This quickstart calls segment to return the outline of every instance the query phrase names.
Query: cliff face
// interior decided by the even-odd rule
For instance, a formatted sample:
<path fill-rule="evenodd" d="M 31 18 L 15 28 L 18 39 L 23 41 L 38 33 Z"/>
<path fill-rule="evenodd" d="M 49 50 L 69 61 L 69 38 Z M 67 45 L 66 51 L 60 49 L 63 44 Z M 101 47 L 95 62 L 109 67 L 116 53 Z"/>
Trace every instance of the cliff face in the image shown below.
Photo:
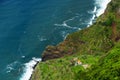
<path fill-rule="evenodd" d="M 109 6 L 106 10 L 104 14 L 97 19 L 96 23 L 91 26 L 90 28 L 84 29 L 80 31 L 75 32 L 67 36 L 67 38 L 62 42 L 56 46 L 48 46 L 43 53 L 42 58 L 43 62 L 44 61 L 57 58 L 62 57 L 65 55 L 69 55 L 78 53 L 83 54 L 83 53 L 90 54 L 100 54 L 104 52 L 106 52 L 113 46 L 114 40 L 119 40 L 119 32 L 117 31 L 116 30 L 118 23 L 117 19 L 118 17 L 119 19 L 120 15 L 119 9 L 120 11 L 119 3 L 120 1 L 116 0 L 112 0 L 112 1 L 109 5 Z M 96 53 L 96 51 L 98 52 L 100 53 Z"/>
<path fill-rule="evenodd" d="M 120 0 L 112 0 L 110 4 L 108 6 L 104 14 L 99 17 L 93 25 L 88 28 L 84 29 L 80 31 L 75 32 L 67 36 L 67 37 L 64 41 L 60 43 L 56 46 L 48 46 L 43 53 L 42 58 L 43 62 L 40 62 L 35 69 L 35 71 L 33 74 L 31 79 L 34 80 L 89 80 L 92 78 L 94 79 L 92 80 L 100 79 L 100 77 L 103 77 L 102 80 L 107 78 L 111 80 L 115 79 L 119 80 L 119 75 L 120 71 L 118 69 L 120 69 L 120 67 L 117 66 L 117 69 L 114 69 L 113 72 L 117 72 L 115 76 L 114 74 L 112 77 L 112 79 L 109 74 L 106 78 L 105 75 L 107 75 L 107 70 L 105 73 L 104 70 L 109 69 L 111 69 L 109 66 L 111 66 L 116 65 L 111 62 L 112 63 L 109 63 L 107 68 L 104 69 L 105 68 L 98 67 L 98 65 L 103 67 L 107 64 L 105 62 L 104 65 L 99 64 L 99 63 L 103 63 L 104 61 L 108 61 L 116 58 L 107 58 L 108 55 L 108 57 L 112 54 L 112 50 L 113 51 L 116 50 L 116 53 L 120 50 L 117 50 L 116 49 L 118 48 L 114 48 L 115 46 L 119 44 L 120 40 Z M 96 74 L 100 72 L 100 70 L 103 70 L 103 73 L 104 74 Z M 114 63 L 117 65 L 118 59 Z M 105 59 L 110 59 L 108 60 L 103 60 Z M 111 70 L 110 74 L 112 72 Z"/>

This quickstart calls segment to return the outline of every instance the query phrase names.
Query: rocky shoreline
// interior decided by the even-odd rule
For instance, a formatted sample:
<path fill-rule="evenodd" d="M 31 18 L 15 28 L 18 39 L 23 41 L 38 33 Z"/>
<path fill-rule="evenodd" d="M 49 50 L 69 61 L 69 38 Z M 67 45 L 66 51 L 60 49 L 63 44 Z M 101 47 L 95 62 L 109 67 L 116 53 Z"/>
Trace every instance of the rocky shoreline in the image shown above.
<path fill-rule="evenodd" d="M 38 65 L 39 61 L 35 61 L 38 62 L 33 66 L 33 70 L 36 70 L 35 69 L 37 65 Z M 31 75 L 29 80 L 33 79 L 32 78 L 32 75 Z M 33 71 L 33 72 L 34 72 L 34 71 Z"/>
<path fill-rule="evenodd" d="M 51 60 L 49 59 L 54 59 L 62 57 L 66 55 L 71 55 L 76 53 L 78 45 L 77 47 L 78 43 L 80 45 L 84 45 L 85 43 L 85 41 L 79 40 L 75 41 L 77 42 L 70 41 L 70 36 L 69 35 L 71 34 L 67 35 L 64 41 L 55 46 L 50 45 L 46 47 L 46 48 L 42 54 L 42 61 Z M 106 10 L 107 6 L 111 1 L 111 0 L 105 1 L 106 3 L 107 4 L 103 6 L 106 6 L 104 9 L 104 11 L 100 12 L 98 16 L 97 17 L 95 13 L 95 17 L 96 16 L 93 21 L 96 22 L 94 20 L 98 19 L 96 18 L 98 17 L 106 12 Z M 90 26 L 92 26 L 91 24 Z"/>
<path fill-rule="evenodd" d="M 77 40 L 77 39 L 74 41 L 73 41 L 71 36 L 73 34 L 71 34 L 69 35 L 68 35 L 64 41 L 55 46 L 47 46 L 43 53 L 42 54 L 42 62 L 53 59 L 59 58 L 65 56 L 71 55 L 76 53 L 79 48 L 78 45 L 83 45 L 87 43 L 81 39 Z M 34 66 L 34 71 L 36 67 L 39 63 L 39 62 Z M 32 80 L 32 74 L 30 78 L 29 80 Z M 82 29 L 81 32 L 83 31 Z M 90 53 L 92 53 L 91 51 Z"/>

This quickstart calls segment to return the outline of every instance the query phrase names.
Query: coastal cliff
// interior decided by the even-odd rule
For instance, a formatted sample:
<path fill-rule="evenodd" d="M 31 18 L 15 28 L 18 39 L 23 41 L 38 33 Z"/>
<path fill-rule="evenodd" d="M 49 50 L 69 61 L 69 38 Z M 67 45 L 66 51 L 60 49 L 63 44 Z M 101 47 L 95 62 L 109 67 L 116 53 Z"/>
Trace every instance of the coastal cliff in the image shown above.
<path fill-rule="evenodd" d="M 82 30 L 78 31 L 68 35 L 64 41 L 55 46 L 47 46 L 45 50 L 42 55 L 42 62 L 38 63 L 33 74 L 31 78 L 31 80 L 106 80 L 104 79 L 113 80 L 119 80 L 120 78 L 120 55 L 119 57 L 120 49 L 120 1 L 118 0 L 112 0 L 105 11 L 101 16 L 97 18 L 96 22 L 91 26 Z"/>

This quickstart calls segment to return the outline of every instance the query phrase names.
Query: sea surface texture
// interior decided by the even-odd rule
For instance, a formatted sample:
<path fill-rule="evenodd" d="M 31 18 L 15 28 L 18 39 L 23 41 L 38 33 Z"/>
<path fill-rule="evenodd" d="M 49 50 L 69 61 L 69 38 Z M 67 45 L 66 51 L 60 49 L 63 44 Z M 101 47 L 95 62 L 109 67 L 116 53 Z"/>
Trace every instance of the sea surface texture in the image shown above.
<path fill-rule="evenodd" d="M 43 51 L 47 45 L 55 45 L 60 42 L 64 40 L 67 34 L 80 30 L 87 27 L 92 24 L 97 16 L 104 12 L 105 7 L 103 7 L 108 0 L 0 0 L 0 80 L 28 80 L 31 75 L 33 70 L 32 68 L 36 63 L 36 61 L 40 61 L 41 60 L 37 58 L 40 58 Z"/>

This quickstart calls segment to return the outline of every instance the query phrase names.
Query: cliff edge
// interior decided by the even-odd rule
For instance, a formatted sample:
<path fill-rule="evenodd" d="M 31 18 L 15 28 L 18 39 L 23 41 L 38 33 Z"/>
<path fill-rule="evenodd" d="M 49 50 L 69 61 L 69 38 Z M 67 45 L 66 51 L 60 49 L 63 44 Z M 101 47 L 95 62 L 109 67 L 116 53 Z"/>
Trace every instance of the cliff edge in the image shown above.
<path fill-rule="evenodd" d="M 112 0 L 109 4 L 104 14 L 97 18 L 96 22 L 91 26 L 90 27 L 73 33 L 68 35 L 66 39 L 62 42 L 55 46 L 47 46 L 45 50 L 42 55 L 42 62 L 39 63 L 35 69 L 35 70 L 32 76 L 31 80 L 107 80 L 105 79 L 112 80 L 120 80 L 120 68 L 119 63 L 120 65 L 119 55 L 120 49 L 119 51 L 120 41 L 120 0 Z"/>

